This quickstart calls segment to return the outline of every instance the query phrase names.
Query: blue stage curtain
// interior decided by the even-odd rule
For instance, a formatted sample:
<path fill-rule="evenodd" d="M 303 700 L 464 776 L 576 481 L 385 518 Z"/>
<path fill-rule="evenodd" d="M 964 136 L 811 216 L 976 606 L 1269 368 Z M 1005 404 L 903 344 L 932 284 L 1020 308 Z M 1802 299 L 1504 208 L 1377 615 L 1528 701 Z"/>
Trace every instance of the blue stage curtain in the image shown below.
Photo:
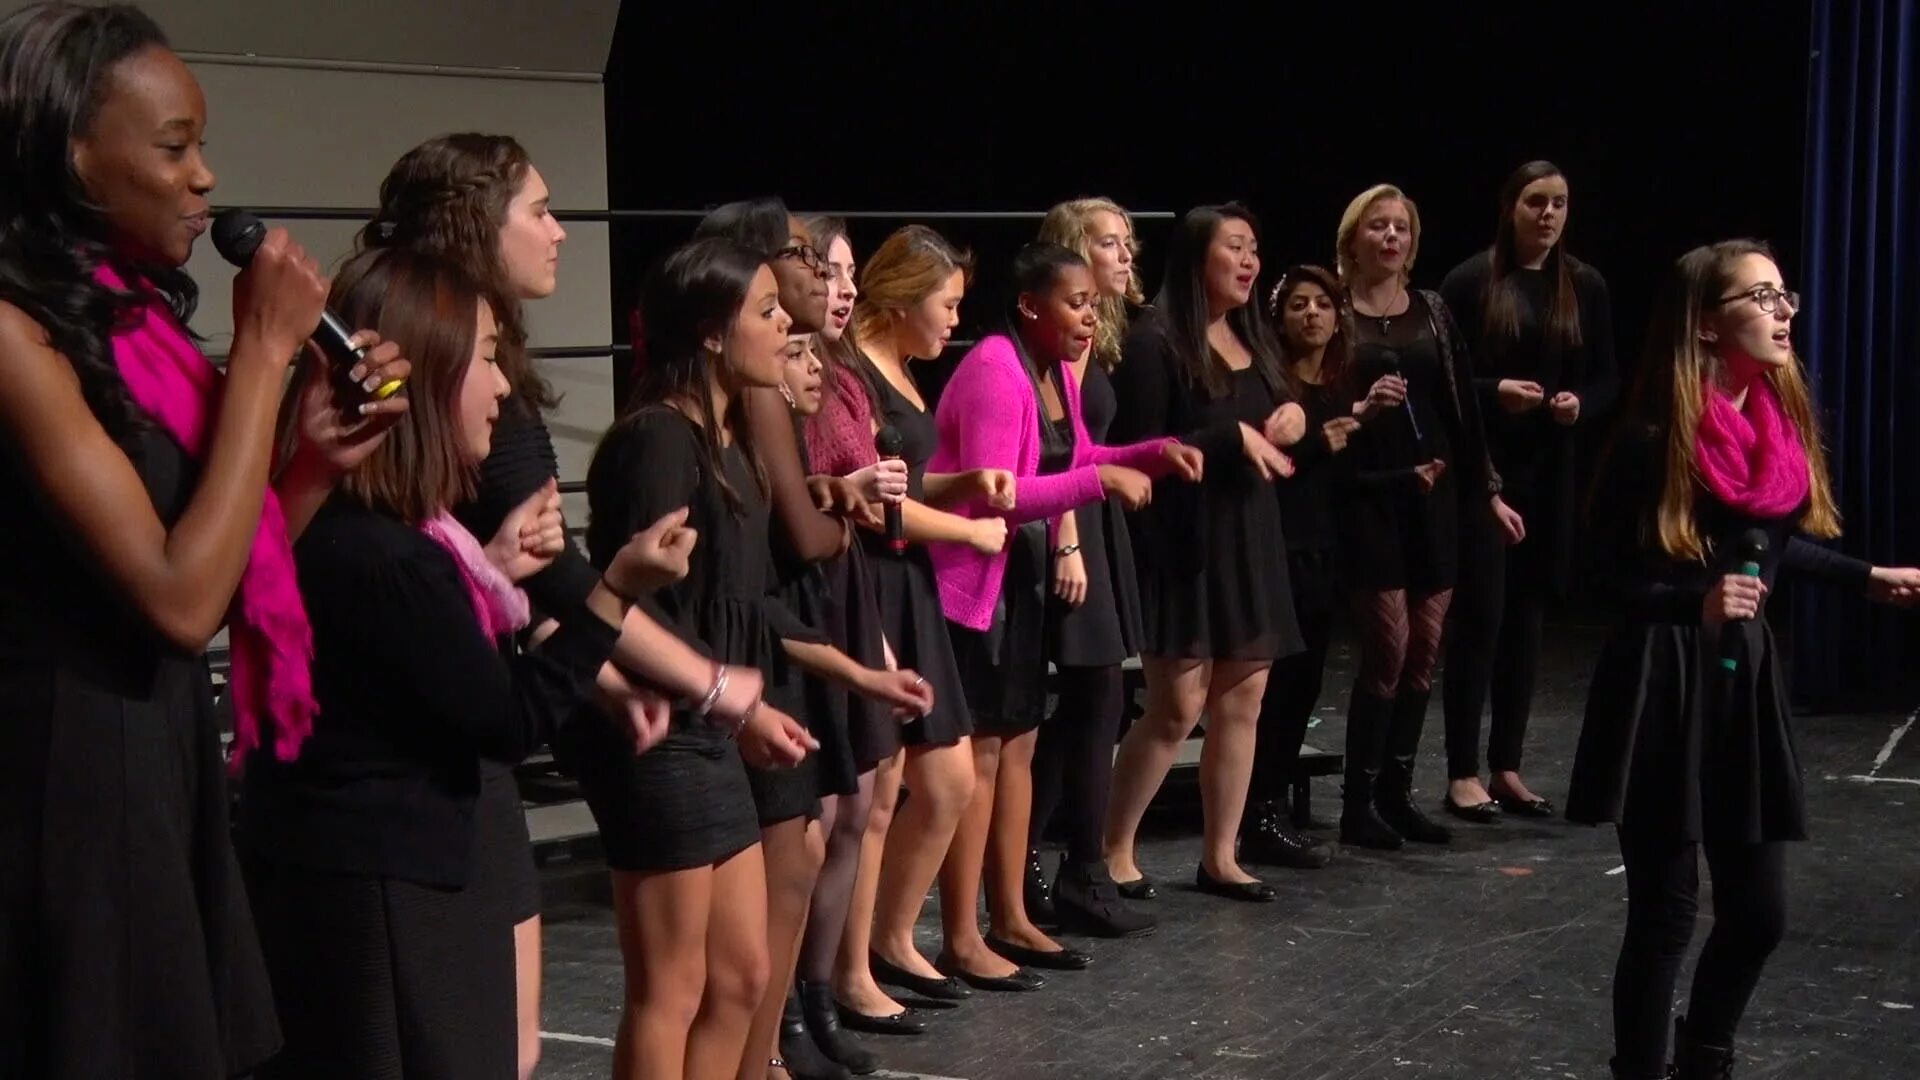
<path fill-rule="evenodd" d="M 1845 532 L 1838 549 L 1885 566 L 1920 563 L 1920 0 L 1812 0 L 1801 290 L 1805 297 L 1795 332 L 1826 422 L 1831 464 Z M 1813 708 L 1892 703 L 1911 691 L 1920 663 L 1920 637 L 1914 614 L 1865 608 L 1857 598 L 1803 586 L 1793 597 L 1794 697 Z M 1752 117 L 1755 138 L 1766 138 L 1767 117 Z"/>

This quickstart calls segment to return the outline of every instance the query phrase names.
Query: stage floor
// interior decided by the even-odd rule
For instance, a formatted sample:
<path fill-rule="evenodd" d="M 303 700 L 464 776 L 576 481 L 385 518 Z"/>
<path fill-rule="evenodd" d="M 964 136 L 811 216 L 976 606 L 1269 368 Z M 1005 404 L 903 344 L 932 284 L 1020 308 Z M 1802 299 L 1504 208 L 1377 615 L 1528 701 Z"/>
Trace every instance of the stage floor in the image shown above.
<path fill-rule="evenodd" d="M 1159 933 L 1134 942 L 1091 942 L 1097 961 L 1087 972 L 1049 973 L 1050 985 L 1034 994 L 976 994 L 959 1009 L 933 1015 L 931 1032 L 920 1038 L 864 1037 L 883 1057 L 883 1076 L 970 1080 L 1208 1078 L 1213 1079 L 1605 1077 L 1610 1046 L 1610 983 L 1625 912 L 1624 879 L 1612 833 L 1556 821 L 1458 827 L 1453 845 L 1389 854 L 1343 851 L 1329 868 L 1312 873 L 1269 871 L 1282 899 L 1271 905 L 1242 905 L 1201 896 L 1190 887 L 1198 848 L 1198 813 L 1173 797 L 1141 850 L 1141 865 L 1161 886 Z M 1803 717 L 1799 725 L 1815 838 L 1793 851 L 1791 924 L 1748 1013 L 1740 1050 L 1744 1077 L 1892 1077 L 1919 1073 L 1920 901 L 1920 738 L 1910 715 Z M 556 901 L 547 910 L 544 1079 L 606 1078 L 621 992 L 621 970 L 611 915 L 604 903 L 589 898 Z M 1542 793 L 1562 803 L 1595 639 L 1592 632 L 1553 630 L 1525 773 Z M 1444 790 L 1440 708 L 1431 709 L 1419 775 L 1420 798 L 1435 808 Z M 1310 742 L 1339 747 L 1346 674 L 1337 674 Z M 1338 780 L 1315 781 L 1315 811 L 1328 818 L 1337 812 Z M 939 950 L 936 906 L 930 897 L 919 933 L 928 956 Z M 1705 895 L 1695 951 L 1711 923 Z"/>

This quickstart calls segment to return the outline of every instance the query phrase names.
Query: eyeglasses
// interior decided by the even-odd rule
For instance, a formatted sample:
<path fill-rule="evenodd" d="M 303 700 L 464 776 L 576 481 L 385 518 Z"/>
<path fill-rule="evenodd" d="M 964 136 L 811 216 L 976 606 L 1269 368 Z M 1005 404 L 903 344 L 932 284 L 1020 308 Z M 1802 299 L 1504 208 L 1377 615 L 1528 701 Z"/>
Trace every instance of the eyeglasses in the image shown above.
<path fill-rule="evenodd" d="M 1779 290 L 1770 286 L 1756 286 L 1758 287 L 1718 299 L 1717 304 L 1722 306 L 1744 299 L 1752 299 L 1763 314 L 1773 314 L 1777 312 L 1782 300 L 1791 311 L 1797 312 L 1801 304 L 1801 296 L 1796 292 Z"/>
<path fill-rule="evenodd" d="M 806 269 L 821 273 L 825 273 L 830 269 L 819 251 L 810 245 L 802 244 L 779 249 L 774 254 L 774 259 L 796 258 Z"/>

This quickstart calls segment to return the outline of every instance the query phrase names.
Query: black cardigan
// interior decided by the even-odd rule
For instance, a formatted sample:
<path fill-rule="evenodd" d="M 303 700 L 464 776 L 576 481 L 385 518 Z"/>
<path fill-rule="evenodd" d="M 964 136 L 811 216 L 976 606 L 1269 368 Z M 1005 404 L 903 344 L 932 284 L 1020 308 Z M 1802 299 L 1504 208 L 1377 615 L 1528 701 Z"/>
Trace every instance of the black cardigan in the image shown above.
<path fill-rule="evenodd" d="M 322 508 L 294 549 L 298 575 L 314 634 L 313 688 L 321 711 L 297 761 L 282 763 L 264 748 L 246 761 L 239 829 L 240 844 L 259 858 L 453 888 L 466 884 L 481 758 L 512 764 L 542 745 L 555 723 L 582 704 L 618 633 L 597 617 L 569 619 L 535 651 L 522 652 L 484 637 L 453 558 L 430 536 L 338 494 Z"/>

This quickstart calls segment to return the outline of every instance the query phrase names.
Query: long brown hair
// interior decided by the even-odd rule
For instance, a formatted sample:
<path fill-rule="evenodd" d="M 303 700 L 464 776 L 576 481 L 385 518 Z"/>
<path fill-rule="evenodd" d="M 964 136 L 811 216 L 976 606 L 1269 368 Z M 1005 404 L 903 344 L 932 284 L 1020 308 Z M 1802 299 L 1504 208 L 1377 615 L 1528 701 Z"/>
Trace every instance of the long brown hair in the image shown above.
<path fill-rule="evenodd" d="M 1766 243 L 1741 239 L 1697 247 L 1679 258 L 1656 296 L 1645 348 L 1618 439 L 1637 431 L 1660 432 L 1664 443 L 1664 483 L 1652 521 L 1645 524 L 1663 552 L 1676 559 L 1702 561 L 1708 556 L 1708 546 L 1699 532 L 1693 509 L 1702 483 L 1696 455 L 1697 431 L 1710 386 L 1724 386 L 1728 374 L 1719 352 L 1701 338 L 1705 314 L 1719 303 L 1740 259 L 1753 254 L 1776 258 Z M 1832 493 L 1824 445 L 1798 355 L 1788 365 L 1763 371 L 1805 451 L 1809 473 L 1809 504 L 1798 528 L 1817 538 L 1833 538 L 1840 534 L 1840 518 Z"/>
<path fill-rule="evenodd" d="M 1270 294 L 1268 312 L 1272 319 L 1279 352 L 1281 372 L 1297 400 L 1306 391 L 1306 385 L 1293 369 L 1297 360 L 1284 329 L 1284 311 L 1293 293 L 1306 284 L 1316 285 L 1326 293 L 1334 305 L 1334 331 L 1322 356 L 1321 373 L 1323 386 L 1344 388 L 1349 377 L 1352 345 L 1355 337 L 1353 312 L 1346 291 L 1334 273 L 1318 265 L 1297 265 L 1287 269 L 1276 283 Z"/>
<path fill-rule="evenodd" d="M 830 340 L 818 333 L 815 338 L 815 353 L 822 363 L 822 378 L 823 392 L 829 394 L 838 393 L 841 385 L 840 372 L 851 371 L 864 387 L 864 379 L 859 374 L 858 356 L 851 319 L 839 339 Z M 813 238 L 814 246 L 824 260 L 827 256 L 835 239 L 844 240 L 852 252 L 852 240 L 844 219 L 825 215 L 815 215 L 803 219 L 803 224 Z"/>
<path fill-rule="evenodd" d="M 381 185 L 379 210 L 356 238 L 356 250 L 396 247 L 411 248 L 465 267 L 486 291 L 500 326 L 499 363 L 515 395 L 538 409 L 551 409 L 559 400 L 526 355 L 527 336 L 522 302 L 512 288 L 500 255 L 500 231 L 512 201 L 533 167 L 529 153 L 511 136 L 475 133 L 455 133 L 432 138 L 407 152 L 392 167 Z"/>
<path fill-rule="evenodd" d="M 1526 163 L 1511 173 L 1501 188 L 1495 238 L 1490 250 L 1491 273 L 1482 300 L 1482 336 L 1511 344 L 1520 334 L 1518 289 L 1512 277 L 1517 265 L 1514 213 L 1524 189 L 1536 181 L 1565 174 L 1551 161 L 1537 160 Z M 1544 336 L 1547 343 L 1569 349 L 1582 345 L 1583 337 L 1573 275 L 1581 264 L 1566 252 L 1564 235 L 1550 250 L 1543 268 L 1551 280 L 1551 306 L 1546 314 Z"/>
<path fill-rule="evenodd" d="M 1127 228 L 1126 243 L 1137 265 L 1139 250 L 1132 217 L 1116 202 L 1103 197 L 1085 197 L 1058 204 L 1048 211 L 1040 227 L 1038 240 L 1066 247 L 1091 265 L 1093 261 L 1094 224 L 1096 215 L 1105 212 L 1118 216 Z M 1110 373 L 1119 361 L 1128 326 L 1127 305 L 1141 306 L 1146 301 L 1138 275 L 1131 275 L 1124 298 L 1101 293 L 1096 304 L 1097 320 L 1092 356 Z"/>
<path fill-rule="evenodd" d="M 911 309 L 943 286 L 956 270 L 963 274 L 963 281 L 971 281 L 973 266 L 972 254 L 957 249 L 936 231 L 924 225 L 912 224 L 896 230 L 880 245 L 859 272 L 858 295 L 849 326 L 842 339 L 843 353 L 851 358 L 848 368 L 856 374 L 877 408 L 876 376 L 861 352 L 861 344 L 887 332 Z"/>
<path fill-rule="evenodd" d="M 476 345 L 477 315 L 486 296 L 460 265 L 405 249 L 363 251 L 351 257 L 333 277 L 329 307 L 348 325 L 376 330 L 384 339 L 398 344 L 412 365 L 406 391 L 412 406 L 369 457 L 342 478 L 341 488 L 362 503 L 390 512 L 412 525 L 473 497 L 478 463 L 466 460 L 458 427 L 459 400 Z"/>

